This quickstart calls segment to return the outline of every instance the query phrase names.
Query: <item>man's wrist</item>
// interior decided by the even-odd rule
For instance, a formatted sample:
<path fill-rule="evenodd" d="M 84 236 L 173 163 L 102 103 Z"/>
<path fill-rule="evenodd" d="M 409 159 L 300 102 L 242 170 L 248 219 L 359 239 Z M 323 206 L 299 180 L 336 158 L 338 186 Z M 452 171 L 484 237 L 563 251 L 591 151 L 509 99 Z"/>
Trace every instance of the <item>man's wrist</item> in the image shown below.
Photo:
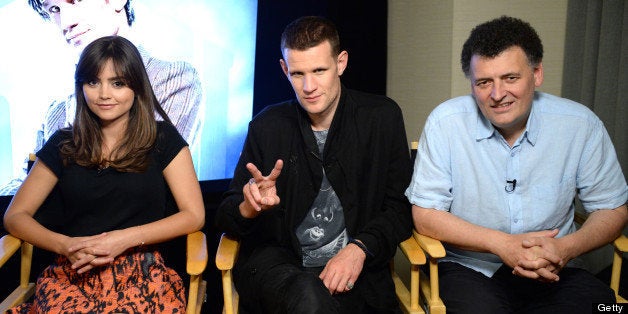
<path fill-rule="evenodd" d="M 353 244 L 357 246 L 365 253 L 366 257 L 372 257 L 374 256 L 362 242 L 356 239 L 352 238 L 349 239 L 349 244 Z"/>

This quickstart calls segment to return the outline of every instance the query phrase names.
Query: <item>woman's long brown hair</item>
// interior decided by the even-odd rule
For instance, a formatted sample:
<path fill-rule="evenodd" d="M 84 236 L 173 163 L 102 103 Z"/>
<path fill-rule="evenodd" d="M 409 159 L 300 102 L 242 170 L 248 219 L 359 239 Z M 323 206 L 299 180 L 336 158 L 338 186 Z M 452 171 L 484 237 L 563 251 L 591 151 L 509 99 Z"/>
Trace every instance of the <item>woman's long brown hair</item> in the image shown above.
<path fill-rule="evenodd" d="M 96 168 L 107 166 L 122 172 L 142 172 L 148 167 L 148 153 L 153 148 L 157 135 L 157 123 L 155 117 L 155 111 L 166 121 L 170 123 L 168 116 L 160 105 L 153 91 L 140 54 L 136 47 L 128 40 L 119 36 L 109 36 L 98 39 L 86 46 L 81 55 L 75 73 L 75 94 L 77 106 L 74 122 L 71 128 L 73 138 L 60 142 L 60 151 L 65 163 L 72 162 L 85 167 Z M 114 149 L 105 157 L 102 150 L 103 143 L 100 120 L 89 108 L 83 93 L 84 84 L 96 79 L 104 66 L 111 59 L 116 73 L 135 92 L 135 98 L 129 113 L 129 118 L 125 135 Z"/>

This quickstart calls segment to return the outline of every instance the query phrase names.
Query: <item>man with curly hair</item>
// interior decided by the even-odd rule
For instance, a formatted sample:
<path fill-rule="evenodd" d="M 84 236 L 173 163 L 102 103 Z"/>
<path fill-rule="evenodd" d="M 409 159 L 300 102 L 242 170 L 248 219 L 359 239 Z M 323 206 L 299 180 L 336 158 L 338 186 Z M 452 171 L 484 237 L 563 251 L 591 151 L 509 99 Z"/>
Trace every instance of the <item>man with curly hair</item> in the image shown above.
<path fill-rule="evenodd" d="M 418 232 L 445 242 L 447 254 L 439 264 L 441 294 L 449 313 L 590 313 L 593 303 L 615 303 L 613 290 L 581 267 L 578 256 L 608 243 L 619 236 L 627 220 L 626 204 L 628 189 L 609 136 L 600 119 L 586 107 L 575 102 L 535 90 L 543 81 L 543 46 L 536 32 L 528 23 L 516 18 L 504 16 L 476 26 L 463 46 L 461 57 L 462 69 L 471 84 L 471 95 L 454 98 L 439 105 L 429 116 L 420 139 L 412 181 L 405 194 L 413 205 L 413 221 Z M 574 201 L 577 196 L 590 217 L 579 230 L 574 224 Z"/>

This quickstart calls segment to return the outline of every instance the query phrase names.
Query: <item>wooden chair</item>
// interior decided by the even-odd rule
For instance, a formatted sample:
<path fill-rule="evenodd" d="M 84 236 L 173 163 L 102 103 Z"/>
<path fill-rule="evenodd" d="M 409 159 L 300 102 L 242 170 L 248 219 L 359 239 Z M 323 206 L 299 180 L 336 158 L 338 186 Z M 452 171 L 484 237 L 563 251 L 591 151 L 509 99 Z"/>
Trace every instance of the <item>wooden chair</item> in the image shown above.
<path fill-rule="evenodd" d="M 421 276 L 420 287 L 419 291 L 422 297 L 430 314 L 446 314 L 446 307 L 439 295 L 438 261 L 438 259 L 445 257 L 446 253 L 444 247 L 440 241 L 418 233 L 414 229 L 413 236 L 421 248 L 428 257 L 429 260 L 428 267 L 429 276 L 423 273 Z"/>
<path fill-rule="evenodd" d="M 394 270 L 394 263 L 391 261 L 391 274 L 394 283 L 397 296 L 404 312 L 414 314 L 425 313 L 420 303 L 419 296 L 419 289 L 420 273 L 419 266 L 426 264 L 426 257 L 413 236 L 399 244 L 400 250 L 408 260 L 410 264 L 410 289 L 408 289 L 399 276 Z M 228 314 L 233 314 L 238 313 L 238 309 L 239 297 L 233 283 L 232 271 L 236 261 L 240 245 L 239 241 L 223 233 L 218 247 L 216 257 L 216 266 L 222 273 L 222 279 L 224 303 L 223 313 Z"/>
<path fill-rule="evenodd" d="M 200 313 L 202 304 L 205 300 L 206 283 L 202 278 L 208 259 L 206 238 L 204 232 L 198 231 L 187 235 L 186 262 L 186 270 L 190 277 L 190 281 L 188 301 L 187 313 Z M 4 313 L 7 309 L 22 303 L 32 296 L 34 292 L 35 284 L 29 281 L 32 261 L 33 246 L 30 244 L 10 235 L 5 235 L 0 240 L 0 268 L 4 265 L 14 253 L 20 250 L 21 254 L 20 282 L 18 287 L 0 304 L 0 313 Z"/>
<path fill-rule="evenodd" d="M 421 248 L 429 258 L 429 276 L 423 275 L 421 279 L 420 294 L 425 298 L 430 314 L 441 313 L 446 313 L 446 308 L 439 296 L 438 269 L 438 259 L 445 256 L 445 249 L 440 241 L 418 233 L 414 230 L 414 236 Z M 624 253 L 628 252 L 628 239 L 625 235 L 621 235 L 612 243 L 614 247 L 613 260 L 611 274 L 610 287 L 615 293 L 618 303 L 627 303 L 626 299 L 619 295 L 619 287 L 623 257 Z M 576 223 L 582 225 L 587 217 L 577 211 L 575 218 Z"/>
<path fill-rule="evenodd" d="M 616 298 L 618 303 L 624 303 L 628 302 L 625 298 L 619 295 L 619 287 L 621 275 L 621 271 L 623 259 L 623 254 L 628 252 L 628 238 L 622 234 L 618 238 L 614 240 L 612 244 L 614 248 L 613 256 L 613 260 L 611 269 L 610 288 L 615 292 Z M 584 213 L 580 211 L 576 211 L 575 215 L 574 220 L 576 224 L 581 225 L 584 223 L 588 216 Z"/>
<path fill-rule="evenodd" d="M 421 303 L 419 291 L 422 289 L 420 283 L 426 277 L 421 275 L 420 266 L 426 264 L 426 256 L 420 248 L 415 238 L 412 236 L 398 245 L 400 250 L 408 261 L 410 265 L 409 281 L 410 289 L 404 284 L 399 275 L 395 270 L 394 265 L 394 261 L 391 261 L 391 274 L 395 287 L 397 297 L 404 313 L 414 314 L 425 313 L 425 312 Z"/>
<path fill-rule="evenodd" d="M 413 235 L 421 248 L 428 257 L 429 261 L 429 275 L 421 274 L 420 293 L 425 301 L 428 310 L 430 314 L 435 314 L 446 313 L 446 307 L 439 295 L 438 268 L 438 259 L 444 257 L 446 253 L 444 247 L 440 241 L 418 233 L 415 230 Z M 615 293 L 618 303 L 624 303 L 628 301 L 619 295 L 619 283 L 621 275 L 621 270 L 623 258 L 623 254 L 628 251 L 628 238 L 622 235 L 613 242 L 614 250 L 610 284 Z M 576 211 L 575 219 L 574 220 L 577 224 L 582 225 L 588 216 L 580 212 Z M 418 147 L 418 141 L 411 142 L 411 152 L 413 160 L 416 156 Z"/>
<path fill-rule="evenodd" d="M 420 279 L 420 294 L 430 314 L 442 314 L 446 313 L 446 307 L 440 297 L 439 290 L 438 267 L 438 259 L 444 257 L 446 253 L 444 247 L 440 241 L 434 239 L 420 234 L 413 230 L 413 237 L 429 260 L 428 267 L 429 276 L 421 271 Z M 415 160 L 418 148 L 419 141 L 413 141 L 411 144 L 411 156 L 413 161 Z"/>
<path fill-rule="evenodd" d="M 19 248 L 21 253 L 20 262 L 20 280 L 18 287 L 6 298 L 0 303 L 0 313 L 4 313 L 7 309 L 22 303 L 33 295 L 35 284 L 30 282 L 30 272 L 32 263 L 33 249 L 32 245 L 19 239 L 9 235 L 5 235 L 0 240 L 0 267 L 2 267 Z M 28 155 L 27 172 L 28 173 L 37 157 L 33 152 Z"/>
<path fill-rule="evenodd" d="M 613 242 L 614 249 L 610 285 L 615 293 L 616 297 L 618 303 L 627 303 L 628 301 L 623 297 L 619 295 L 619 289 L 623 256 L 624 253 L 628 252 L 628 238 L 624 235 L 622 235 Z"/>
<path fill-rule="evenodd" d="M 22 303 L 33 295 L 35 284 L 30 282 L 29 281 L 33 250 L 33 246 L 14 237 L 9 235 L 5 235 L 0 240 L 0 267 L 2 267 L 19 248 L 21 254 L 20 265 L 20 282 L 18 287 L 4 300 L 0 304 L 0 312 L 4 313 L 7 309 Z"/>

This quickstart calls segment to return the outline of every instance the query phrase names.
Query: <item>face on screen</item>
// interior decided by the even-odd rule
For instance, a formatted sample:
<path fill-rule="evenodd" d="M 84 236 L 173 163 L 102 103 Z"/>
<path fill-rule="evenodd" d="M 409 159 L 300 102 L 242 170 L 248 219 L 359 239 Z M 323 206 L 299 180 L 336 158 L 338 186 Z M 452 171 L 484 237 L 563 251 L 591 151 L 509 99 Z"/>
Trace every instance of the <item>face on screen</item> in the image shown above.
<path fill-rule="evenodd" d="M 118 0 L 114 1 L 102 0 L 46 0 L 43 4 L 44 9 L 48 12 L 52 21 L 56 24 L 68 44 L 81 49 L 94 40 L 101 37 L 118 34 L 119 30 L 127 25 L 126 14 L 124 8 L 127 0 Z"/>
<path fill-rule="evenodd" d="M 114 34 L 132 40 L 149 63 L 154 89 L 165 105 L 170 102 L 171 118 L 177 114 L 181 131 L 186 133 L 197 175 L 202 182 L 231 178 L 238 160 L 252 114 L 258 0 L 227 1 L 223 0 L 41 0 L 33 6 L 24 0 L 0 0 L 0 30 L 0 43 L 19 43 L 19 49 L 0 49 L 0 60 L 11 60 L 0 64 L 0 195 L 14 195 L 26 175 L 28 154 L 37 152 L 58 127 L 66 126 L 73 121 L 76 101 L 68 97 L 74 93 L 74 76 L 79 53 L 97 38 Z M 136 18 L 129 27 L 125 7 L 131 3 Z M 32 90 L 33 73 L 47 84 L 39 84 L 36 94 Z M 39 9 L 47 13 L 49 19 L 43 19 Z"/>

